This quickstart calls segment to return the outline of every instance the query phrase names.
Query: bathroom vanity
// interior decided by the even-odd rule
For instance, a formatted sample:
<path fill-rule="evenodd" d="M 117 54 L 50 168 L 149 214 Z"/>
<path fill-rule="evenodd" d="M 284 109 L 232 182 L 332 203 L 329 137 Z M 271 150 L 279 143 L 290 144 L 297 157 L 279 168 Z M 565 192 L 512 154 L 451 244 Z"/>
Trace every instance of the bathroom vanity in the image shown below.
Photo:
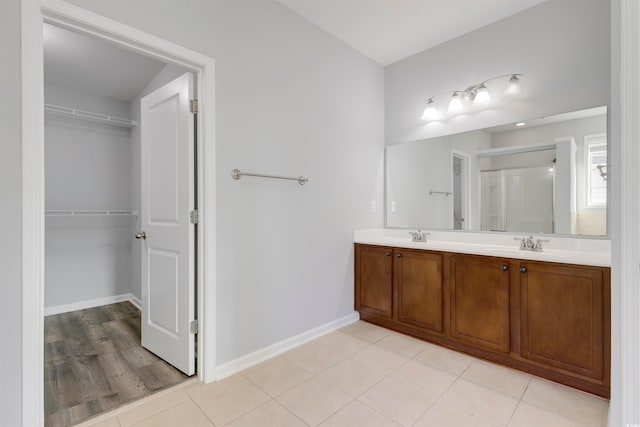
<path fill-rule="evenodd" d="M 549 248 L 539 252 L 519 250 L 517 243 L 507 243 L 514 236 L 499 236 L 488 244 L 483 241 L 454 241 L 469 238 L 467 233 L 439 233 L 425 243 L 412 243 L 406 231 L 393 230 L 355 232 L 355 308 L 364 320 L 444 346 L 574 387 L 607 398 L 610 388 L 610 261 L 606 240 L 553 238 Z"/>

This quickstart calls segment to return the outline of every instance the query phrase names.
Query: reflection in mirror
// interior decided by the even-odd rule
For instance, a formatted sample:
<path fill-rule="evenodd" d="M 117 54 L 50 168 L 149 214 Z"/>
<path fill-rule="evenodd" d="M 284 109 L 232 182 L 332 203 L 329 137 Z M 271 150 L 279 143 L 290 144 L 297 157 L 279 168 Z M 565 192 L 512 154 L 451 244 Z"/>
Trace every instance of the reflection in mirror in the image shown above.
<path fill-rule="evenodd" d="M 417 228 L 534 233 L 577 234 L 594 236 L 606 235 L 607 199 L 607 148 L 606 129 L 607 123 L 606 106 L 542 118 L 518 125 L 507 125 L 390 146 L 386 149 L 386 226 L 397 228 Z"/>
<path fill-rule="evenodd" d="M 553 196 L 554 166 L 543 166 L 500 170 L 494 171 L 481 171 L 481 231 L 511 231 L 535 233 L 554 233 L 554 213 Z"/>

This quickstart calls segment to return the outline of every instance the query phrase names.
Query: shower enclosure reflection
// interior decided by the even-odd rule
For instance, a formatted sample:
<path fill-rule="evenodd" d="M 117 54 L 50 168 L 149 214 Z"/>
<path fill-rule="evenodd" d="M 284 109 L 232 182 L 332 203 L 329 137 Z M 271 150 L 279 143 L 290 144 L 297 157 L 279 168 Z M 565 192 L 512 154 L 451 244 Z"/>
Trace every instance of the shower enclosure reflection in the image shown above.
<path fill-rule="evenodd" d="M 490 231 L 519 232 L 536 233 L 554 233 L 554 209 L 553 198 L 554 166 L 540 166 L 534 167 L 481 172 L 481 231 Z"/>

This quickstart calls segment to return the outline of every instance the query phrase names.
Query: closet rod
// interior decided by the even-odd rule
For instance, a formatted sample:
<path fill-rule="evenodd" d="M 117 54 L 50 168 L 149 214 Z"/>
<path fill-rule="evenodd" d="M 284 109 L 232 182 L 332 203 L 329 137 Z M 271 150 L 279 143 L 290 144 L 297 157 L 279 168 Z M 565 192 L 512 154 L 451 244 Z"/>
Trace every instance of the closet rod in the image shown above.
<path fill-rule="evenodd" d="M 59 116 L 69 118 L 89 121 L 107 124 L 123 127 L 130 128 L 137 126 L 137 122 L 129 119 L 121 118 L 104 114 L 97 113 L 61 106 L 50 104 L 44 104 L 44 112 L 49 115 Z"/>
<path fill-rule="evenodd" d="M 237 169 L 232 169 L 231 175 L 235 180 L 239 180 L 241 176 L 247 176 L 268 178 L 277 179 L 288 180 L 292 180 L 296 181 L 301 185 L 303 185 L 310 180 L 304 176 L 294 177 L 290 177 L 274 175 L 262 174 L 249 173 L 243 172 Z"/>
<path fill-rule="evenodd" d="M 137 216 L 137 211 L 133 210 L 45 210 L 45 215 L 48 216 Z"/>

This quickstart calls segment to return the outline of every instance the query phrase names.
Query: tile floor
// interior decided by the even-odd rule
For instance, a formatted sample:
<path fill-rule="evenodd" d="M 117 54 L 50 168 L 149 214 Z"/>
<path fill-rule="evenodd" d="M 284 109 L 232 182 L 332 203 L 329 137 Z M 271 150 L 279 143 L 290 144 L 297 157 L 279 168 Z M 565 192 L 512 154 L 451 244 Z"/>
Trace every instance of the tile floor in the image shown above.
<path fill-rule="evenodd" d="M 96 418 L 85 424 L 100 427 L 149 426 L 231 427 L 256 426 L 329 426 L 352 427 L 356 426 L 483 427 L 501 426 L 518 427 L 601 427 L 607 425 L 608 401 L 513 370 L 479 360 L 360 321 L 301 346 L 252 368 L 216 383 L 205 385 L 195 380 Z"/>

